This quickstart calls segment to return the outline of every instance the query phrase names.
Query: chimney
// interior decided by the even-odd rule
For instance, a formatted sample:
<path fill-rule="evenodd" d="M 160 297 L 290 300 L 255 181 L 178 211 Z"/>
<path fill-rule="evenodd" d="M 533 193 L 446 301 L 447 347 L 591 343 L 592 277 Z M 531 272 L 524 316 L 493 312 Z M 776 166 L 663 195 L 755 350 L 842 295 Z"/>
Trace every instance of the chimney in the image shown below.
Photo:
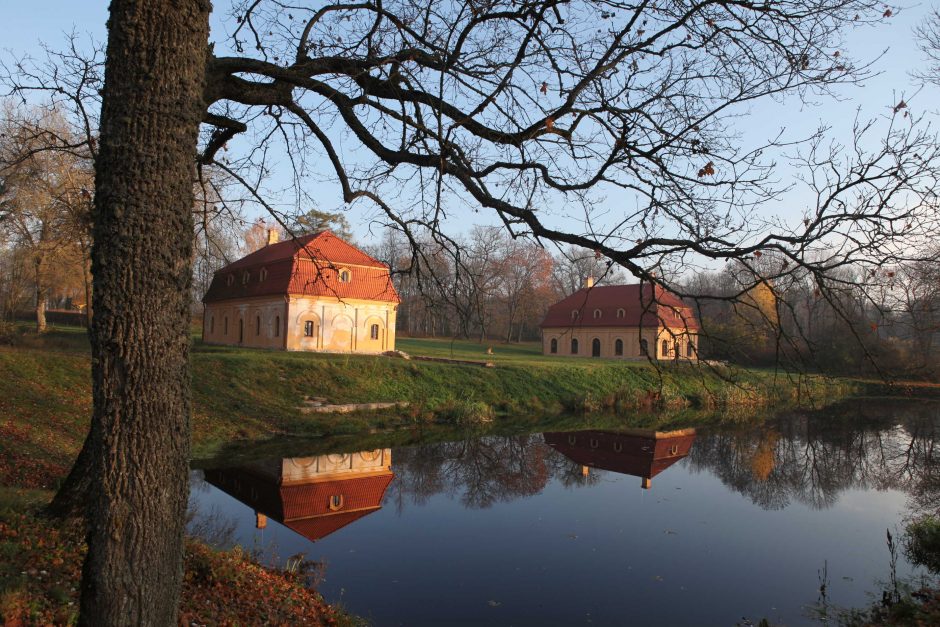
<path fill-rule="evenodd" d="M 267 245 L 276 244 L 279 240 L 279 235 L 277 229 L 267 229 Z"/>
<path fill-rule="evenodd" d="M 585 281 L 585 287 L 589 289 L 593 287 L 595 283 L 595 278 L 592 276 L 588 276 Z"/>

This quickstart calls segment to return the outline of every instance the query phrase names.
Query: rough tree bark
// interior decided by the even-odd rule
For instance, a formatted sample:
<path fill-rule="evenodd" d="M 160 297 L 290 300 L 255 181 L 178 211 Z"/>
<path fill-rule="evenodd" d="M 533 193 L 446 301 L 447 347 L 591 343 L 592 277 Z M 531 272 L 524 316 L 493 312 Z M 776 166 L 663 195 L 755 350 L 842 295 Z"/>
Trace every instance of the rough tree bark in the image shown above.
<path fill-rule="evenodd" d="M 203 96 L 210 4 L 207 0 L 113 0 L 111 4 L 94 211 L 93 285 L 94 319 L 91 332 L 94 411 L 91 438 L 92 460 L 88 515 L 88 553 L 83 569 L 80 622 L 86 625 L 174 625 L 182 576 L 183 532 L 188 493 L 190 386 L 188 336 L 194 161 L 199 125 L 204 112 Z"/>

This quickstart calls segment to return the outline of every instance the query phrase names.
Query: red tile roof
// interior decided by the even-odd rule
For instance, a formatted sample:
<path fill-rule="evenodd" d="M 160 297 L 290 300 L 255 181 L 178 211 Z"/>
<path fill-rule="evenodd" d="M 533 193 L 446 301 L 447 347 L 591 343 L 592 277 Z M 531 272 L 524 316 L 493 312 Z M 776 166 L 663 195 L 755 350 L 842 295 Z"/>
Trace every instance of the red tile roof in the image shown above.
<path fill-rule="evenodd" d="M 307 519 L 292 520 L 284 523 L 288 528 L 310 540 L 315 542 L 325 537 L 379 509 L 374 508 L 350 512 L 342 512 L 326 516 L 320 516 Z"/>
<path fill-rule="evenodd" d="M 544 328 L 617 327 L 644 327 L 653 329 L 663 326 L 675 328 L 685 327 L 696 331 L 699 327 L 690 307 L 675 295 L 658 286 L 653 290 L 650 284 L 597 286 L 582 289 L 551 306 L 540 326 Z M 625 313 L 621 319 L 616 316 L 621 308 Z M 593 315 L 597 309 L 601 312 L 599 318 Z M 575 311 L 579 312 L 576 318 L 572 315 Z M 675 317 L 677 309 L 680 317 Z"/>
<path fill-rule="evenodd" d="M 215 273 L 209 289 L 203 299 L 204 303 L 273 295 L 328 296 L 396 302 L 400 300 L 391 280 L 387 266 L 327 231 L 268 245 L 226 266 Z M 339 270 L 344 268 L 351 272 L 351 281 L 339 282 Z"/>
<path fill-rule="evenodd" d="M 544 433 L 543 436 L 547 444 L 573 461 L 579 464 L 644 478 L 653 478 L 677 461 L 687 456 L 696 437 L 694 433 L 682 432 L 676 435 L 656 436 L 640 436 L 607 431 L 580 431 Z"/>
<path fill-rule="evenodd" d="M 390 470 L 379 474 L 360 476 L 352 475 L 339 479 L 280 486 L 280 496 L 282 505 L 281 514 L 285 521 L 310 517 L 335 514 L 329 507 L 330 497 L 334 495 L 343 495 L 344 502 L 342 510 L 355 510 L 380 507 L 385 493 L 394 476 Z"/>
<path fill-rule="evenodd" d="M 207 469 L 203 475 L 208 482 L 252 508 L 281 523 L 311 540 L 316 541 L 381 508 L 384 495 L 395 475 L 389 470 L 362 476 L 352 475 L 342 478 L 309 481 L 305 483 L 283 485 L 271 477 L 259 475 L 251 468 Z M 343 506 L 337 512 L 330 509 L 330 500 L 333 495 L 343 497 Z"/>

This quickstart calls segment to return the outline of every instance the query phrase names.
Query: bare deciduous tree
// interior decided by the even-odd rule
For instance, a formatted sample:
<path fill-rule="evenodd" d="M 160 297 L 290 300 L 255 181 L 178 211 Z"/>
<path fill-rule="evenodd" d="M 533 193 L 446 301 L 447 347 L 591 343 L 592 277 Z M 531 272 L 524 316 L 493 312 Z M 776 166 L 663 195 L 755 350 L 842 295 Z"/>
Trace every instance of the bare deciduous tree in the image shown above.
<path fill-rule="evenodd" d="M 34 110 L 26 111 L 7 105 L 0 126 L 0 178 L 3 182 L 4 201 L 0 210 L 0 227 L 30 259 L 34 292 L 36 328 L 39 333 L 46 331 L 46 309 L 52 285 L 67 283 L 76 276 L 81 277 L 86 299 L 89 292 L 88 265 L 90 240 L 91 172 L 86 161 L 70 151 L 58 150 L 61 141 L 67 141 L 69 131 L 62 117 L 55 111 Z"/>
<path fill-rule="evenodd" d="M 669 283 L 697 259 L 748 261 L 772 253 L 780 264 L 762 282 L 801 269 L 826 293 L 846 283 L 839 270 L 854 262 L 864 271 L 905 260 L 913 242 L 935 230 L 936 142 L 898 102 L 885 130 L 860 123 L 853 147 L 827 146 L 819 135 L 800 152 L 805 183 L 816 200 L 796 225 L 765 215 L 759 208 L 786 190 L 775 183 L 782 138 L 742 139 L 735 131 L 735 118 L 758 99 L 820 96 L 867 73 L 843 52 L 842 31 L 851 25 L 876 23 L 890 15 L 880 3 L 858 0 L 760 2 L 717 0 L 694 2 L 403 0 L 330 4 L 307 8 L 275 0 L 240 0 L 233 5 L 231 39 L 219 52 L 208 44 L 209 3 L 205 0 L 112 1 L 96 170 L 95 233 L 94 412 L 91 435 L 60 499 L 91 503 L 92 525 L 81 600 L 85 623 L 173 622 L 178 591 L 189 435 L 188 327 L 194 162 L 200 123 L 206 124 L 196 162 L 223 170 L 266 207 L 264 181 L 281 153 L 291 168 L 300 207 L 308 175 L 332 180 L 346 203 L 368 201 L 406 238 L 416 260 L 443 251 L 459 259 L 459 246 L 448 230 L 463 212 L 484 210 L 514 235 L 578 246 L 648 282 Z M 78 92 L 54 89 L 56 77 L 38 68 L 17 81 L 17 89 L 40 88 L 59 98 Z M 73 97 L 80 121 L 95 118 L 80 108 L 85 98 Z M 96 477 L 90 485 L 74 480 L 77 471 Z"/>

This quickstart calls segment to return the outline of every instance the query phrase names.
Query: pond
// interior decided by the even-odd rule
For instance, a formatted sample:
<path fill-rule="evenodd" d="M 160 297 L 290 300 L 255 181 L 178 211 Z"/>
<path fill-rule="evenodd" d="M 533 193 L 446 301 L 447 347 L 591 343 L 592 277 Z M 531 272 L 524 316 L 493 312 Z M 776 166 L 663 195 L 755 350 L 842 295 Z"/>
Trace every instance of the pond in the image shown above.
<path fill-rule="evenodd" d="M 909 516 L 936 508 L 940 500 L 940 471 L 933 454 L 940 424 L 940 403 L 866 402 L 847 403 L 823 412 L 794 412 L 731 427 L 659 431 L 624 428 L 553 431 L 511 435 L 470 435 L 456 440 L 393 448 L 355 448 L 244 462 L 233 468 L 218 460 L 192 473 L 193 530 L 223 545 L 238 544 L 281 564 L 297 554 L 325 565 L 318 588 L 327 600 L 379 625 L 737 625 L 766 618 L 773 624 L 816 624 L 827 606 L 862 607 L 890 576 L 886 530 L 899 537 Z M 903 579 L 920 575 L 900 554 L 896 574 Z"/>

